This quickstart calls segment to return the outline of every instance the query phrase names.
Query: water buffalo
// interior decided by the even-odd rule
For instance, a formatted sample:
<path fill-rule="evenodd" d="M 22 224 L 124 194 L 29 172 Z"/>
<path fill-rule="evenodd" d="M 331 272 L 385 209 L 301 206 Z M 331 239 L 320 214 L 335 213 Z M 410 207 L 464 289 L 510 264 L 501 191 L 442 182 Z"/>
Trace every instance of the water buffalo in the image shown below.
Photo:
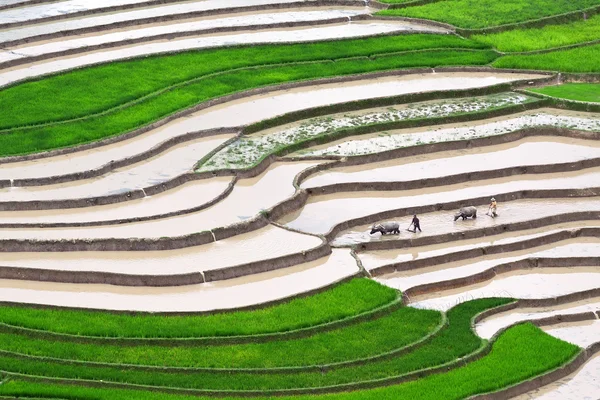
<path fill-rule="evenodd" d="M 391 233 L 392 234 L 398 234 L 400 233 L 399 224 L 396 222 L 390 221 L 392 222 L 385 222 L 378 224 L 374 225 L 371 229 L 370 235 L 371 234 L 375 234 L 373 233 L 379 232 L 383 235 Z"/>
<path fill-rule="evenodd" d="M 474 218 L 473 219 L 477 218 L 477 210 L 476 208 L 472 206 L 467 206 L 469 207 L 464 207 L 460 208 L 459 212 L 454 215 L 454 221 L 459 220 L 457 219 L 462 217 L 463 221 L 464 220 L 470 217 Z"/>

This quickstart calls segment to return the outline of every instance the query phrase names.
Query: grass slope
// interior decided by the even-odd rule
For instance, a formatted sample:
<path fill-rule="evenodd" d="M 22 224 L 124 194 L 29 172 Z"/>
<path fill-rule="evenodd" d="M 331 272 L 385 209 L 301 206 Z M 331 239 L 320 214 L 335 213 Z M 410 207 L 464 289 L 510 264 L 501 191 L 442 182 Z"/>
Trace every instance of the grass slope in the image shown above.
<path fill-rule="evenodd" d="M 600 72 L 600 45 L 589 46 L 540 54 L 524 55 L 508 55 L 500 58 L 492 64 L 494 67 L 501 68 L 533 69 L 583 73 Z"/>
<path fill-rule="evenodd" d="M 600 84 L 588 83 L 569 83 L 555 86 L 549 86 L 531 90 L 531 91 L 554 97 L 563 99 L 587 102 L 596 102 L 600 103 Z"/>
<path fill-rule="evenodd" d="M 282 400 L 314 400 L 325 399 L 332 400 L 379 399 L 446 400 L 454 400 L 463 399 L 476 394 L 494 391 L 533 377 L 557 367 L 571 359 L 581 350 L 577 347 L 552 337 L 531 324 L 523 324 L 511 328 L 502 334 L 494 344 L 490 354 L 461 368 L 442 374 L 438 374 L 399 385 L 375 389 L 327 395 L 309 396 L 278 397 Z M 188 400 L 192 399 L 207 400 L 213 397 L 202 397 L 166 394 L 147 391 L 81 387 L 67 385 L 29 382 L 14 378 L 0 385 L 0 395 L 7 396 L 80 399 L 141 400 Z M 259 400 L 267 397 L 254 397 Z"/>
<path fill-rule="evenodd" d="M 416 6 L 400 9 L 381 10 L 377 15 L 394 16 L 402 16 L 429 19 L 454 25 L 463 28 L 473 29 L 490 27 L 513 23 L 522 22 L 565 13 L 600 5 L 600 0 L 505 0 L 501 1 L 495 0 L 448 0 L 420 6 Z"/>
<path fill-rule="evenodd" d="M 47 361 L 22 359 L 6 356 L 0 356 L 0 370 L 4 370 L 19 373 L 75 379 L 89 379 L 157 386 L 218 390 L 258 390 L 324 387 L 394 377 L 416 371 L 452 362 L 481 348 L 484 342 L 471 330 L 471 319 L 480 312 L 513 301 L 509 299 L 481 299 L 461 304 L 448 312 L 448 324 L 437 333 L 421 347 L 405 354 L 385 360 L 375 361 L 363 365 L 332 369 L 324 373 L 318 372 L 263 374 L 202 372 L 168 373 L 128 370 L 116 368 L 66 365 Z"/>
<path fill-rule="evenodd" d="M 307 297 L 294 299 L 282 304 L 250 311 L 236 311 L 202 315 L 168 316 L 148 314 L 118 314 L 96 311 L 57 309 L 40 309 L 23 306 L 0 306 L 0 323 L 32 329 L 75 335 L 107 337 L 138 338 L 168 338 L 217 337 L 259 334 L 288 331 L 344 319 L 382 306 L 396 300 L 397 291 L 365 278 L 357 278 L 320 293 Z"/>
<path fill-rule="evenodd" d="M 438 312 L 416 310 L 406 306 L 377 319 L 295 340 L 229 345 L 186 347 L 173 347 L 141 345 L 135 346 L 123 346 L 86 343 L 55 342 L 14 334 L 0 333 L 0 349 L 25 354 L 75 360 L 120 364 L 156 365 L 178 367 L 230 368 L 263 368 L 327 364 L 371 356 L 405 346 L 425 336 L 439 325 L 441 316 Z"/>
<path fill-rule="evenodd" d="M 475 35 L 470 38 L 494 47 L 500 51 L 507 52 L 521 52 L 548 49 L 592 41 L 600 40 L 600 15 L 595 15 L 587 20 L 558 25 L 548 25 L 541 28 L 523 29 L 512 30 L 494 34 L 479 35 Z"/>
<path fill-rule="evenodd" d="M 490 51 L 479 51 L 434 50 L 420 52 L 365 58 L 356 58 L 300 64 L 289 64 L 277 67 L 273 66 L 259 67 L 252 69 L 232 71 L 204 78 L 168 91 L 158 96 L 150 97 L 126 108 L 114 110 L 101 116 L 65 123 L 26 129 L 17 129 L 0 134 L 0 156 L 6 156 L 31 153 L 71 146 L 94 141 L 121 134 L 148 124 L 203 101 L 245 90 L 288 82 L 372 72 L 418 67 L 433 67 L 445 65 L 485 65 L 497 58 L 497 53 Z"/>

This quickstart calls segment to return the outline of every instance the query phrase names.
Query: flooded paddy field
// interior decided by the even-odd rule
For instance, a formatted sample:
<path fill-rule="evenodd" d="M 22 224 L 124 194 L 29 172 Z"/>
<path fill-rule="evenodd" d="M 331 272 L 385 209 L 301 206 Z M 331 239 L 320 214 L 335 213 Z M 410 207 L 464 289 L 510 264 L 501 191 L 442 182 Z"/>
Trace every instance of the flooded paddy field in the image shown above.
<path fill-rule="evenodd" d="M 518 271 L 500 275 L 494 280 L 450 290 L 441 291 L 411 298 L 410 305 L 417 308 L 434 309 L 443 311 L 463 302 L 474 299 L 493 297 L 503 297 L 523 299 L 546 299 L 584 291 L 597 288 L 600 283 L 600 272 L 597 267 L 571 267 L 569 268 L 544 268 Z"/>
<path fill-rule="evenodd" d="M 0 212 L 0 224 L 5 223 L 83 223 L 109 221 L 115 221 L 125 219 L 142 218 L 182 211 L 192 209 L 211 202 L 226 192 L 234 179 L 230 177 L 216 177 L 208 180 L 192 181 L 165 192 L 126 202 L 99 206 L 63 209 Z M 16 192 L 31 188 L 13 188 L 12 192 Z M 69 189 L 71 185 L 62 185 L 65 190 Z M 79 187 L 76 183 L 72 187 Z M 88 184 L 92 188 L 93 184 Z"/>
<path fill-rule="evenodd" d="M 280 257 L 295 253 L 307 251 L 320 245 L 322 241 L 317 237 L 300 234 L 272 226 L 268 226 L 259 230 L 199 246 L 178 250 L 130 252 L 55 252 L 46 254 L 41 259 L 37 253 L 0 253 L 0 266 L 5 266 L 66 271 L 78 271 L 118 273 L 133 275 L 174 275 L 208 271 Z"/>
<path fill-rule="evenodd" d="M 571 173 L 543 174 L 532 176 L 519 176 L 481 181 L 474 181 L 453 185 L 418 190 L 365 192 L 352 192 L 312 197 L 301 211 L 285 216 L 282 220 L 288 227 L 310 233 L 325 234 L 338 224 L 351 219 L 370 215 L 385 211 L 397 209 L 408 209 L 425 205 L 468 200 L 474 198 L 497 196 L 502 193 L 509 193 L 524 190 L 580 189 L 595 187 L 600 178 L 600 171 L 596 168 Z M 443 225 L 431 223 L 431 225 L 443 226 L 444 231 L 456 227 L 488 226 L 497 224 L 503 217 L 522 218 L 522 211 L 511 211 L 499 209 L 500 218 L 494 220 L 484 215 L 486 210 L 482 209 L 483 204 L 475 204 L 482 212 L 477 219 L 465 221 L 461 223 L 452 221 L 455 210 L 444 212 L 445 216 L 435 215 L 436 219 L 441 218 L 447 221 Z M 557 215 L 556 199 L 539 201 L 542 205 L 547 202 L 551 206 L 531 209 L 531 214 L 545 210 Z M 597 199 L 578 199 L 595 207 L 599 204 Z M 565 208 L 563 212 L 577 212 L 576 202 L 571 202 L 572 206 Z M 421 227 L 427 231 L 424 219 Z M 411 219 L 406 219 L 406 227 Z M 533 217 L 527 217 L 523 219 L 533 219 Z M 509 206 L 506 202 L 502 207 Z"/>
<path fill-rule="evenodd" d="M 9 187 L 0 190 L 0 201 L 21 201 L 60 200 L 107 196 L 145 188 L 169 181 L 188 172 L 192 172 L 197 161 L 225 141 L 229 135 L 215 139 L 203 139 L 187 142 L 172 148 L 161 154 L 130 166 L 114 170 L 100 177 L 93 179 L 75 181 L 67 183 L 43 186 Z M 39 161 L 34 165 L 43 167 L 43 161 Z"/>
<path fill-rule="evenodd" d="M 344 18 L 371 13 L 372 9 L 365 7 L 356 8 L 352 7 L 337 8 L 333 7 L 322 7 L 295 9 L 280 11 L 275 10 L 254 12 L 250 12 L 191 18 L 189 13 L 214 10 L 219 8 L 207 9 L 207 1 L 183 2 L 168 6 L 147 8 L 108 14 L 109 15 L 83 17 L 16 28 L 3 32 L 2 41 L 11 42 L 27 39 L 27 42 L 37 42 L 52 34 L 59 32 L 73 37 L 68 48 L 108 43 L 172 33 L 173 34 L 226 27 L 240 27 L 288 22 L 317 21 L 344 17 Z M 169 17 L 171 19 L 160 23 L 145 23 L 139 26 L 139 20 L 159 19 Z M 213 6 L 226 5 L 227 1 L 213 3 Z M 84 29 L 93 33 L 76 34 Z"/>
<path fill-rule="evenodd" d="M 0 226 L 0 313 L 0 397 L 20 398 L 169 399 L 171 394 L 266 398 L 287 393 L 338 398 L 465 398 L 501 390 L 494 397 L 510 399 L 513 385 L 530 379 L 524 399 L 596 400 L 600 386 L 599 357 L 592 354 L 600 342 L 600 290 L 600 184 L 599 105 L 544 97 L 534 89 L 585 79 L 592 96 L 598 79 L 592 60 L 598 44 L 577 43 L 577 49 L 549 50 L 549 54 L 506 55 L 476 38 L 483 36 L 430 20 L 382 18 L 389 3 L 303 0 L 30 0 L 7 0 L 0 3 L 0 100 L 11 112 L 0 118 L 0 140 L 7 158 L 0 158 L 0 209 Z M 552 383 L 535 378 L 566 365 L 586 346 L 587 363 Z M 206 318 L 203 337 L 189 337 L 172 318 Z M 373 223 L 397 221 L 400 232 L 393 235 L 369 234 Z M 283 347 L 291 361 L 265 360 L 254 353 Z M 455 220 L 455 213 L 463 206 L 478 207 L 477 219 Z M 232 366 L 232 371 L 200 369 L 194 354 L 218 355 L 200 364 L 207 367 Z M 521 69 L 494 70 L 504 60 L 522 58 Z M 406 232 L 414 213 L 419 214 L 422 232 Z M 529 7 L 549 6 L 557 16 L 562 6 L 535 0 Z M 497 217 L 486 215 L 493 197 L 498 199 Z M 262 369 L 290 364 L 300 368 L 286 371 Z M 520 322 L 546 319 L 540 329 Z M 557 63 L 576 54 L 558 67 L 542 65 L 544 59 Z M 589 321 L 563 323 L 583 313 Z M 401 8 L 423 7 L 398 0 Z M 393 339 L 406 346 L 389 350 Z M 176 313 L 206 313 L 211 315 L 180 316 Z M 234 336 L 242 332 L 258 332 L 257 336 Z M 585 8 L 592 0 L 573 0 Z M 298 365 L 293 359 L 318 361 Z M 471 326 L 481 312 L 488 316 Z M 157 322 L 148 335 L 147 322 Z M 305 347 L 315 340 L 324 346 Z M 376 356 L 356 360 L 362 353 Z"/>
<path fill-rule="evenodd" d="M 564 241 L 536 248 L 512 252 L 506 252 L 499 255 L 482 257 L 455 262 L 445 263 L 441 262 L 435 266 L 386 274 L 375 279 L 379 282 L 404 292 L 411 288 L 432 283 L 468 277 L 484 272 L 498 266 L 532 258 L 566 258 L 589 257 L 600 257 L 600 241 L 593 238 L 583 238 Z"/>
<path fill-rule="evenodd" d="M 348 250 L 334 250 L 333 254 L 322 259 L 288 268 L 228 280 L 187 286 L 154 288 L 146 287 L 128 287 L 105 285 L 53 283 L 11 280 L 0 280 L 0 301 L 8 301 L 29 304 L 39 304 L 56 306 L 113 310 L 159 312 L 196 312 L 245 307 L 286 298 L 291 296 L 325 287 L 358 273 L 358 268 Z"/>
<path fill-rule="evenodd" d="M 397 130 L 366 135 L 362 135 L 358 138 L 353 140 L 341 140 L 298 152 L 291 156 L 356 156 L 427 144 L 448 142 L 460 140 L 464 141 L 494 136 L 498 136 L 526 128 L 539 127 L 545 126 L 586 131 L 600 131 L 600 117 L 593 113 L 584 113 L 551 109 L 540 109 L 540 110 L 524 112 L 510 117 L 500 117 L 482 122 L 478 121 L 431 128 L 424 128 Z"/>
<path fill-rule="evenodd" d="M 534 390 L 513 399 L 517 400 L 554 400 L 577 399 L 593 399 L 600 391 L 600 354 L 596 354 L 574 373 L 564 378 L 558 380 L 539 389 Z M 553 333 L 547 330 L 547 333 Z"/>
<path fill-rule="evenodd" d="M 533 220 L 556 215 L 589 211 L 598 211 L 600 206 L 600 199 L 596 197 L 587 198 L 525 199 L 502 203 L 498 211 L 499 215 L 496 219 L 486 215 L 488 204 L 474 204 L 478 209 L 478 219 L 454 220 L 454 215 L 459 210 L 453 210 L 427 213 L 418 215 L 423 232 L 415 234 L 406 231 L 412 219 L 412 215 L 396 218 L 402 228 L 399 235 L 381 235 L 377 233 L 371 235 L 370 231 L 373 224 L 363 225 L 343 231 L 331 242 L 336 246 L 350 246 L 363 243 L 382 241 L 390 241 L 421 237 L 434 236 L 455 232 L 466 232 L 472 230 L 492 227 L 505 224 L 511 224 Z M 511 232 L 505 241 L 493 243 L 498 244 L 509 242 L 520 233 Z M 543 228 L 538 231 L 542 234 L 550 233 L 551 228 Z M 586 226 L 583 222 L 571 224 L 572 228 Z M 468 245 L 465 250 L 473 247 Z M 486 244 L 489 240 L 482 240 Z"/>
<path fill-rule="evenodd" d="M 522 321 L 537 320 L 554 316 L 563 315 L 569 315 L 588 312 L 596 312 L 600 311 L 600 298 L 594 298 L 560 305 L 535 308 L 520 308 L 496 314 L 483 320 L 478 322 L 475 326 L 478 336 L 488 339 L 495 335 L 499 331 L 515 323 Z M 550 326 L 544 329 L 556 329 L 556 326 Z"/>
<path fill-rule="evenodd" d="M 291 197 L 295 191 L 292 182 L 295 175 L 304 169 L 317 164 L 314 162 L 292 164 L 285 163 L 272 165 L 267 171 L 254 178 L 244 179 L 237 182 L 231 194 L 222 201 L 207 209 L 179 216 L 144 222 L 136 222 L 119 225 L 75 228 L 32 228 L 24 229 L 18 228 L 6 230 L 0 233 L 0 237 L 16 239 L 21 238 L 53 240 L 81 238 L 154 238 L 182 236 L 226 226 L 247 220 L 256 216 L 263 210 L 267 209 Z M 160 214 L 161 210 L 157 208 L 156 213 Z M 68 215 L 69 209 L 63 215 Z M 79 209 L 74 212 L 79 214 Z"/>
<path fill-rule="evenodd" d="M 436 178 L 471 172 L 496 170 L 520 166 L 547 165 L 576 162 L 600 157 L 600 144 L 596 141 L 554 137 L 532 137 L 500 145 L 473 148 L 399 158 L 394 160 L 347 167 L 338 167 L 329 169 L 313 175 L 301 183 L 302 188 L 314 188 L 342 183 L 367 182 L 383 182 L 414 181 L 421 179 Z"/>
<path fill-rule="evenodd" d="M 539 228 L 516 231 L 510 231 L 502 234 L 490 235 L 473 239 L 463 239 L 458 242 L 454 241 L 443 243 L 418 246 L 404 247 L 388 250 L 359 250 L 358 254 L 364 267 L 368 270 L 373 270 L 386 265 L 404 263 L 452 254 L 456 254 L 475 249 L 514 244 L 521 242 L 537 239 L 564 232 L 576 233 L 579 229 L 590 228 L 600 228 L 600 223 L 593 220 L 586 221 L 584 220 L 550 225 Z M 374 233 L 373 238 L 377 239 L 376 235 L 383 241 L 385 237 Z M 331 242 L 334 246 L 336 241 Z M 390 239 L 393 243 L 394 238 Z"/>

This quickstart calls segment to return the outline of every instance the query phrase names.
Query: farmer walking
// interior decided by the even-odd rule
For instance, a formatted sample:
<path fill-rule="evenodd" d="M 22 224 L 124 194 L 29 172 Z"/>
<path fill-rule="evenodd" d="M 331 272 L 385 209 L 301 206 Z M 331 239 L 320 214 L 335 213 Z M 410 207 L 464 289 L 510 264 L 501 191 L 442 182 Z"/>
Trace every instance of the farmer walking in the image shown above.
<path fill-rule="evenodd" d="M 407 230 L 414 233 L 416 233 L 416 232 L 418 228 L 419 232 L 423 232 L 422 231 L 420 227 L 420 221 L 416 214 L 413 217 L 412 221 Z M 415 228 L 411 231 L 410 229 L 411 225 L 412 226 Z"/>

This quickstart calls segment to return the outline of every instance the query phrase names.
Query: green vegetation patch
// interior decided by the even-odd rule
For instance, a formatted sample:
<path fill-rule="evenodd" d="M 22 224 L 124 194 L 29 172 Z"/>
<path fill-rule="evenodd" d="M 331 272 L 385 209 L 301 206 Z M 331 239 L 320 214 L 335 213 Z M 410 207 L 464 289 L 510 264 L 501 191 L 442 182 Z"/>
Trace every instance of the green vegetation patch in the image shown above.
<path fill-rule="evenodd" d="M 3 111 L 0 117 L 0 129 L 57 121 L 63 121 L 104 111 L 149 95 L 161 95 L 156 92 L 175 85 L 180 85 L 203 76 L 233 69 L 289 63 L 330 60 L 405 51 L 438 48 L 486 48 L 484 44 L 450 35 L 435 35 L 417 34 L 366 38 L 324 42 L 277 45 L 265 45 L 199 50 L 167 55 L 158 55 L 88 67 L 33 81 L 19 84 L 0 91 L 0 107 Z"/>
<path fill-rule="evenodd" d="M 521 55 L 509 55 L 502 57 L 494 62 L 493 66 L 499 68 L 533 69 L 583 73 L 600 72 L 600 45 L 594 45 L 565 50 L 560 50 L 541 54 Z"/>
<path fill-rule="evenodd" d="M 581 350 L 576 346 L 556 339 L 531 324 L 522 324 L 509 329 L 502 334 L 494 344 L 490 354 L 461 368 L 398 385 L 375 389 L 324 395 L 281 397 L 282 400 L 316 400 L 320 399 L 337 400 L 371 399 L 375 400 L 403 398 L 417 400 L 458 400 L 477 394 L 499 390 L 556 368 L 572 359 Z M 213 397 L 203 397 L 176 395 L 137 390 L 105 389 L 21 381 L 16 378 L 0 385 L 0 395 L 26 397 L 128 400 L 187 400 L 192 399 L 207 400 Z M 255 397 L 260 400 L 267 397 Z"/>
<path fill-rule="evenodd" d="M 513 301 L 509 299 L 480 299 L 461 304 L 449 311 L 447 315 L 447 324 L 419 347 L 405 354 L 391 358 L 367 363 L 362 365 L 331 369 L 324 372 L 284 373 L 275 374 L 196 372 L 176 373 L 170 372 L 123 370 L 119 368 L 95 367 L 62 364 L 48 361 L 20 359 L 8 356 L 0 356 L 0 369 L 13 372 L 54 377 L 99 380 L 157 386 L 218 390 L 264 390 L 323 387 L 395 377 L 416 371 L 451 363 L 460 358 L 482 349 L 484 342 L 471 330 L 471 319 L 482 311 Z"/>
<path fill-rule="evenodd" d="M 447 0 L 430 4 L 399 9 L 382 10 L 377 14 L 387 16 L 402 16 L 428 19 L 448 23 L 461 28 L 473 29 L 491 27 L 507 24 L 527 21 L 570 12 L 600 5 L 600 0 L 466 0 Z"/>
<path fill-rule="evenodd" d="M 31 153 L 71 146 L 94 141 L 121 134 L 130 131 L 207 100 L 245 90 L 289 82 L 407 68 L 467 65 L 485 65 L 497 58 L 497 53 L 490 51 L 430 50 L 432 51 L 413 52 L 367 58 L 340 59 L 335 61 L 328 61 L 260 67 L 253 69 L 232 71 L 203 78 L 165 92 L 158 96 L 149 97 L 128 107 L 114 110 L 100 116 L 60 124 L 11 130 L 0 135 L 0 156 L 6 156 Z"/>
<path fill-rule="evenodd" d="M 377 308 L 393 302 L 397 297 L 397 291 L 366 278 L 357 278 L 312 296 L 293 299 L 282 304 L 250 311 L 238 311 L 201 315 L 170 316 L 141 313 L 137 314 L 114 314 L 109 312 L 61 309 L 40 309 L 24 306 L 0 306 L 0 322 L 8 325 L 65 334 L 102 337 L 137 338 L 175 338 L 220 337 L 262 334 L 294 330 L 345 319 Z"/>
<path fill-rule="evenodd" d="M 532 89 L 531 91 L 554 97 L 563 99 L 587 102 L 596 102 L 600 103 L 600 84 L 588 83 L 567 83 L 562 85 L 542 87 L 544 88 Z"/>
<path fill-rule="evenodd" d="M 507 52 L 521 52 L 548 49 L 593 41 L 600 40 L 600 15 L 595 15 L 587 20 L 578 21 L 560 25 L 548 25 L 541 28 L 523 29 L 512 30 L 493 34 L 477 35 L 472 36 L 471 38 L 487 44 L 494 47 L 500 51 Z"/>
<path fill-rule="evenodd" d="M 299 339 L 245 344 L 190 347 L 138 346 L 124 346 L 83 343 L 55 342 L 7 333 L 0 333 L 0 349 L 24 354 L 74 360 L 121 364 L 154 365 L 180 367 L 232 368 L 263 368 L 328 364 L 372 356 L 405 346 L 420 339 L 436 328 L 440 324 L 441 314 L 435 311 L 422 311 L 407 307 L 403 307 L 377 319 Z"/>

